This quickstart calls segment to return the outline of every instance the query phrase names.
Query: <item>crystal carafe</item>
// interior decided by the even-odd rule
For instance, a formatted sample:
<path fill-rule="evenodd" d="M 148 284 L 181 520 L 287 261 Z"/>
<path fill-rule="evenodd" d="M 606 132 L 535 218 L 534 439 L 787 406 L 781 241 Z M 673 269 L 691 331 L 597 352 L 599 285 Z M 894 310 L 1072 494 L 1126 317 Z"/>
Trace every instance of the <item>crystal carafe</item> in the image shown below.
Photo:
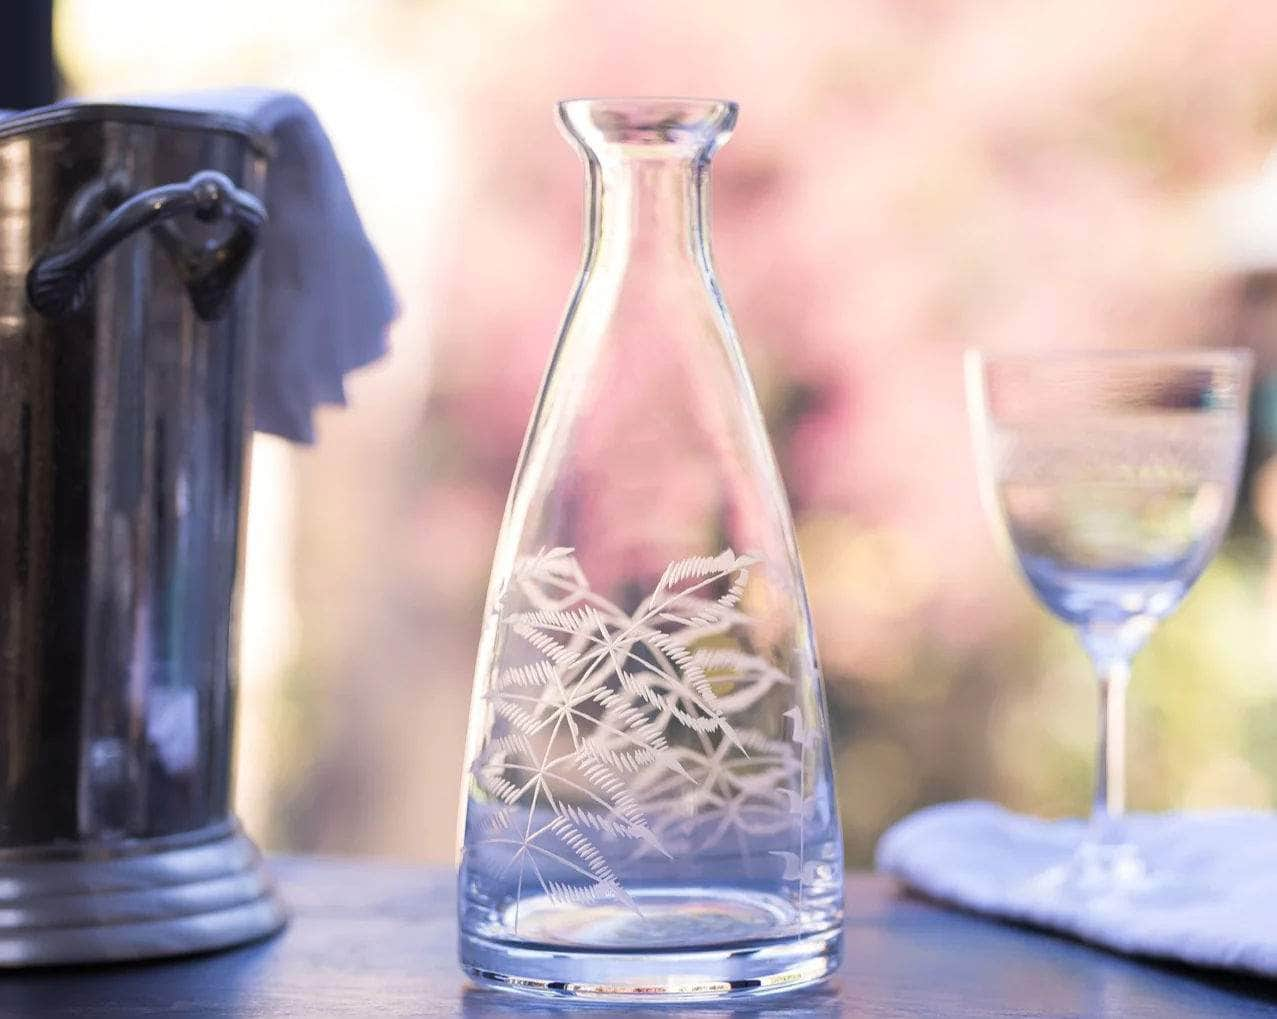
<path fill-rule="evenodd" d="M 461 964 L 479 982 L 538 993 L 603 999 L 690 1000 L 766 992 L 820 980 L 838 964 L 841 931 L 842 845 L 830 763 L 827 714 L 792 521 L 753 387 L 715 279 L 709 252 L 708 169 L 736 121 L 736 105 L 716 100 L 621 99 L 564 101 L 558 116 L 588 169 L 585 259 L 524 442 L 496 551 L 477 662 L 462 797 L 459 899 Z"/>

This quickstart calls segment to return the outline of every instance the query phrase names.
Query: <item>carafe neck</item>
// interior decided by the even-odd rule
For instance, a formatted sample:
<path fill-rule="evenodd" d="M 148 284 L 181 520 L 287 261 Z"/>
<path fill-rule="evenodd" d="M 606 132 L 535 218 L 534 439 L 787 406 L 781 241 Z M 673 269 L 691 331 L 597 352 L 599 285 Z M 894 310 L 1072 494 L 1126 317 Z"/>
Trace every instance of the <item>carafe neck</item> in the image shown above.
<path fill-rule="evenodd" d="M 590 260 L 651 270 L 699 268 L 708 269 L 706 217 L 708 178 L 707 161 L 694 157 L 621 157 L 591 163 L 591 214 L 589 225 Z"/>
<path fill-rule="evenodd" d="M 707 245 L 708 169 L 711 157 L 730 135 L 736 119 L 736 104 L 712 99 L 597 99 L 565 101 L 559 108 L 561 123 L 589 165 L 590 201 L 587 228 L 587 270 L 649 270 L 709 268 Z"/>

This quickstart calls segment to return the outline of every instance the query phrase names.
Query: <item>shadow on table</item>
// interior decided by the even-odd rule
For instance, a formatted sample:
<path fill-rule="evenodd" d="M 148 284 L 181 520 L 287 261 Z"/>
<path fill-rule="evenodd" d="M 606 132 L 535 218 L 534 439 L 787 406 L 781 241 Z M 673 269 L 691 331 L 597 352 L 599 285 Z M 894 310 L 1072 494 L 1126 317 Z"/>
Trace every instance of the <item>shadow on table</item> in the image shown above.
<path fill-rule="evenodd" d="M 574 999 L 541 999 L 519 993 L 467 985 L 462 995 L 462 1015 L 468 1019 L 487 1019 L 491 1017 L 508 1017 L 515 1013 L 521 1017 L 556 1016 L 574 1013 L 591 1019 L 609 1017 L 677 1016 L 681 1019 L 714 1019 L 731 1016 L 765 1016 L 777 1019 L 836 1019 L 843 1014 L 839 1002 L 841 981 L 836 977 L 818 986 L 798 991 L 766 995 L 751 999 L 735 999 L 729 1002 L 664 1006 L 622 1003 L 614 1006 L 589 1003 Z"/>
<path fill-rule="evenodd" d="M 1258 1003 L 1277 1007 L 1277 982 L 1257 976 L 1220 970 L 1210 970 L 1154 957 L 1109 953 L 1107 949 L 1093 947 L 1087 942 L 1029 927 L 1028 929 L 1060 938 L 1111 955 L 1116 959 L 1123 960 L 1142 966 L 1171 978 L 1179 978 L 1193 983 L 1201 987 L 1251 999 Z"/>
<path fill-rule="evenodd" d="M 1240 997 L 1267 1006 L 1277 1005 L 1277 981 L 1234 971 L 1209 969 L 1156 957 L 1118 952 L 1092 943 L 1071 934 L 1015 920 L 990 916 L 901 887 L 896 892 L 898 902 L 941 912 L 935 915 L 961 918 L 965 925 L 961 928 L 968 948 L 986 940 L 991 949 L 968 953 L 978 974 L 982 962 L 991 956 L 1003 961 L 997 968 L 1020 972 L 1033 971 L 1038 987 L 1050 982 L 1051 970 L 1060 970 L 1077 986 L 1090 985 L 1089 1015 L 1121 1015 L 1132 1000 L 1155 1009 L 1160 996 L 1183 1005 L 1199 998 L 1204 1013 L 1208 1015 L 1212 994 Z M 1015 940 L 1027 935 L 1057 949 L 1044 953 L 1040 949 L 1016 958 L 1030 942 Z M 1086 957 L 1086 966 L 1076 963 Z"/>

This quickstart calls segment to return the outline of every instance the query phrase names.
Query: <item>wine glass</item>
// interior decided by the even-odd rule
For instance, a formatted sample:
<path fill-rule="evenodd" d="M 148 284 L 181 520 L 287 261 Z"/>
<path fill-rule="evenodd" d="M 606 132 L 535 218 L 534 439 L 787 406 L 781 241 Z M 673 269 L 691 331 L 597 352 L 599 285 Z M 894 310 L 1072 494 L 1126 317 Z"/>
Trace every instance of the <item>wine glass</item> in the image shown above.
<path fill-rule="evenodd" d="M 1130 352 L 1076 352 L 1035 355 L 967 353 L 967 393 L 985 501 L 1033 590 L 1052 613 L 1074 627 L 1094 667 L 1099 687 L 1098 759 L 1091 821 L 1074 857 L 1039 877 L 1046 885 L 1090 893 L 1106 890 L 1133 890 L 1156 883 L 1125 831 L 1125 698 L 1132 660 L 1161 620 L 1171 614 L 1217 550 L 1232 513 L 1245 447 L 1251 352 L 1225 349 Z"/>

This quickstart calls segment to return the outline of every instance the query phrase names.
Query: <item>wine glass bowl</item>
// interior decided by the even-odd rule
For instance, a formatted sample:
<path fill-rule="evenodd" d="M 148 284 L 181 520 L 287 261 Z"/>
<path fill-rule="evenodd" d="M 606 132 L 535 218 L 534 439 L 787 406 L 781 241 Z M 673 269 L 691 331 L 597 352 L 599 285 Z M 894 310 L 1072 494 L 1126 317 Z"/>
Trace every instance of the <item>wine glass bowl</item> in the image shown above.
<path fill-rule="evenodd" d="M 1161 620 L 1173 612 L 1217 550 L 1232 514 L 1245 447 L 1251 354 L 1243 349 L 998 355 L 971 351 L 967 356 L 968 398 L 985 503 L 1029 585 L 1048 610 L 1075 628 L 1099 678 L 1100 725 L 1096 788 L 1091 827 L 1078 855 L 1061 873 L 1066 881 L 1090 889 L 1146 878 L 1124 834 L 1124 699 L 1131 660 Z"/>

